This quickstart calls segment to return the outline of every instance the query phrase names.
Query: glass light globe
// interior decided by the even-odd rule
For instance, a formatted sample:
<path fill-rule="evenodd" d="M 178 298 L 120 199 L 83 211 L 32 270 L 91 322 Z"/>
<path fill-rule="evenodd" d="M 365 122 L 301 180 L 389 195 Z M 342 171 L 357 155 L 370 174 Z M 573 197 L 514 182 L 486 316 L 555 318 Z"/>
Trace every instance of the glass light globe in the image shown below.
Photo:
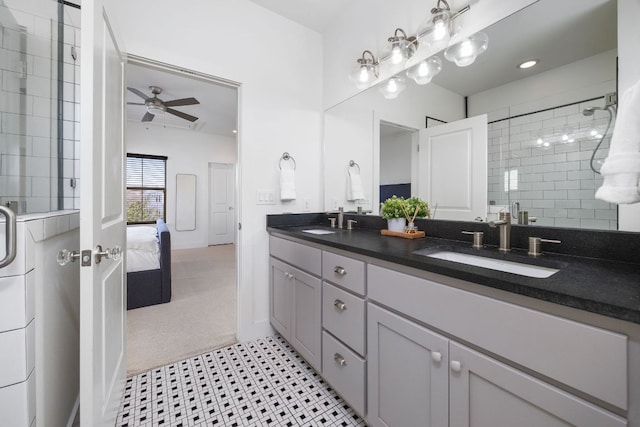
<path fill-rule="evenodd" d="M 442 70 L 442 63 L 439 57 L 433 56 L 424 60 L 407 70 L 406 75 L 413 80 L 419 85 L 424 85 L 429 83 L 435 75 L 436 75 Z"/>
<path fill-rule="evenodd" d="M 446 47 L 448 44 L 453 32 L 451 21 L 451 14 L 449 10 L 440 10 L 430 15 L 428 19 L 421 24 L 418 28 L 417 33 L 418 42 L 423 43 L 429 47 L 432 52 L 436 52 Z"/>
<path fill-rule="evenodd" d="M 488 36 L 484 33 L 478 32 L 468 38 L 448 47 L 444 54 L 446 59 L 454 63 L 458 66 L 462 67 L 470 65 L 474 62 L 478 55 L 482 54 L 486 49 L 488 45 Z"/>
<path fill-rule="evenodd" d="M 380 91 L 386 99 L 394 99 L 406 88 L 406 84 L 402 78 L 398 76 L 393 76 L 386 81 L 380 88 Z"/>
<path fill-rule="evenodd" d="M 364 51 L 362 57 L 357 60 L 358 64 L 350 74 L 350 78 L 355 84 L 358 89 L 365 89 L 370 86 L 373 81 L 378 78 L 378 62 L 370 51 Z M 368 53 L 369 57 L 366 57 Z"/>

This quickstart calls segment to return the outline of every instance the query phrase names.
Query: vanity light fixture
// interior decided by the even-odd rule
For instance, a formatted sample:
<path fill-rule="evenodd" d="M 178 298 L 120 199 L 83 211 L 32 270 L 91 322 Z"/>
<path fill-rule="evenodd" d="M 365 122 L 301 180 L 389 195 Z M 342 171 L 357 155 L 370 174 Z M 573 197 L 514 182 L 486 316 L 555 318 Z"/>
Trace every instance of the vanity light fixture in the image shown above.
<path fill-rule="evenodd" d="M 350 76 L 351 80 L 355 83 L 358 89 L 364 89 L 370 86 L 370 85 L 378 76 L 378 70 L 379 62 L 370 50 L 366 50 L 362 52 L 362 57 L 357 60 L 358 66 L 353 71 Z"/>
<path fill-rule="evenodd" d="M 484 52 L 488 45 L 488 36 L 482 32 L 478 32 L 463 40 L 448 47 L 447 48 L 444 53 L 445 58 L 460 67 L 464 67 L 472 64 L 478 56 Z"/>
<path fill-rule="evenodd" d="M 397 28 L 392 37 L 388 38 L 388 45 L 383 56 L 384 60 L 389 62 L 393 66 L 403 65 L 415 52 L 417 48 L 417 44 L 416 37 L 412 36 L 408 37 L 403 29 Z"/>
<path fill-rule="evenodd" d="M 519 69 L 527 69 L 533 67 L 539 63 L 541 61 L 538 59 L 532 59 L 521 62 L 518 66 Z"/>
<path fill-rule="evenodd" d="M 419 43 L 424 43 L 434 52 L 438 51 L 447 46 L 451 37 L 455 32 L 453 22 L 456 17 L 470 9 L 469 4 L 457 12 L 452 12 L 446 0 L 438 0 L 437 5 L 430 10 L 431 15 L 418 27 L 417 36 Z"/>
<path fill-rule="evenodd" d="M 414 80 L 416 84 L 421 85 L 428 84 L 432 79 L 432 78 L 440 72 L 442 68 L 442 62 L 438 56 L 433 56 L 424 60 L 407 70 L 406 76 Z"/>
<path fill-rule="evenodd" d="M 406 84 L 404 81 L 404 79 L 398 76 L 391 76 L 379 89 L 380 91 L 386 99 L 394 99 L 406 88 Z"/>

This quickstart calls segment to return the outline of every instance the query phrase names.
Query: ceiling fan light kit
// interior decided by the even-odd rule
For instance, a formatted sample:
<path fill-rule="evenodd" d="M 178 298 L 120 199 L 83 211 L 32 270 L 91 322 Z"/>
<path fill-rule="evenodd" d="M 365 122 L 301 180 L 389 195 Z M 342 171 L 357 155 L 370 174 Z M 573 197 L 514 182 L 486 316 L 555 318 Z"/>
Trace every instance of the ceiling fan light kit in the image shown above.
<path fill-rule="evenodd" d="M 488 45 L 488 35 L 478 32 L 463 40 L 453 37 L 460 31 L 456 18 L 471 9 L 469 4 L 457 11 L 452 11 L 446 0 L 438 0 L 436 6 L 430 10 L 430 14 L 427 18 L 419 27 L 415 36 L 407 36 L 406 32 L 400 28 L 396 29 L 393 36 L 388 39 L 388 44 L 379 62 L 371 51 L 365 50 L 358 60 L 358 67 L 349 75 L 358 89 L 365 89 L 378 82 L 380 62 L 387 66 L 386 70 L 395 74 L 388 78 L 379 89 L 387 99 L 394 99 L 404 88 L 404 80 L 394 70 L 399 69 L 404 69 L 418 49 L 423 50 L 423 46 L 431 52 L 435 52 L 445 49 L 444 54 L 445 58 L 460 67 L 471 65 L 479 55 L 485 51 Z M 406 72 L 406 76 L 412 79 L 416 84 L 423 85 L 428 83 L 442 70 L 442 62 L 437 56 L 433 55 L 412 65 Z"/>
<path fill-rule="evenodd" d="M 169 101 L 164 101 L 157 96 L 162 93 L 163 89 L 157 86 L 148 86 L 153 96 L 149 97 L 144 92 L 132 87 L 126 87 L 129 91 L 144 99 L 143 103 L 128 102 L 127 105 L 136 105 L 145 106 L 147 111 L 142 118 L 142 122 L 151 122 L 157 114 L 168 113 L 194 123 L 199 118 L 170 107 L 192 105 L 199 104 L 199 101 L 193 97 L 177 99 Z"/>

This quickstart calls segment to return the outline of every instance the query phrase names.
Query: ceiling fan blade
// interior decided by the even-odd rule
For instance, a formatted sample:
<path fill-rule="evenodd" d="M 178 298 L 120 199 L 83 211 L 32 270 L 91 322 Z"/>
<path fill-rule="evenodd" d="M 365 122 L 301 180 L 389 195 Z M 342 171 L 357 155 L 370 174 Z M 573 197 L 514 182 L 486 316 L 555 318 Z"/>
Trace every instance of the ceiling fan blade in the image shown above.
<path fill-rule="evenodd" d="M 145 103 L 141 103 L 127 102 L 127 105 L 137 105 L 142 106 L 146 105 Z"/>
<path fill-rule="evenodd" d="M 142 121 L 143 122 L 148 122 L 153 120 L 155 116 L 152 114 L 148 112 L 143 116 Z"/>
<path fill-rule="evenodd" d="M 186 98 L 173 100 L 164 102 L 164 105 L 168 107 L 190 105 L 199 104 L 199 102 L 196 98 L 190 97 L 191 98 Z"/>
<path fill-rule="evenodd" d="M 128 90 L 137 95 L 146 101 L 149 97 L 139 90 L 131 87 L 127 87 Z"/>
<path fill-rule="evenodd" d="M 193 122 L 197 120 L 199 118 L 182 112 L 171 108 L 166 108 L 166 112 L 177 116 L 189 121 Z"/>

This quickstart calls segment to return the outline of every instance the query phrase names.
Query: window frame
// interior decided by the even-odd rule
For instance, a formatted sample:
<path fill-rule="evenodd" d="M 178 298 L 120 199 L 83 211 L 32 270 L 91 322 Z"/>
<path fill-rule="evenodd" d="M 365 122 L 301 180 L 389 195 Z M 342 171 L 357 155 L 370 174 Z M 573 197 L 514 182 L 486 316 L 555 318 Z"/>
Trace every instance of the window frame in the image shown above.
<path fill-rule="evenodd" d="M 168 157 L 166 156 L 145 154 L 133 153 L 126 153 L 127 158 L 134 158 L 156 160 L 162 160 L 164 163 L 164 187 L 126 186 L 125 191 L 125 212 L 127 209 L 127 196 L 129 190 L 138 191 L 143 191 L 147 190 L 154 191 L 161 191 L 163 194 L 162 219 L 166 220 L 167 198 L 167 165 Z M 127 214 L 127 225 L 132 225 L 155 224 L 157 220 L 147 221 L 130 221 Z M 125 174 L 129 171 L 125 170 Z M 125 183 L 126 181 L 126 174 L 125 176 Z"/>

